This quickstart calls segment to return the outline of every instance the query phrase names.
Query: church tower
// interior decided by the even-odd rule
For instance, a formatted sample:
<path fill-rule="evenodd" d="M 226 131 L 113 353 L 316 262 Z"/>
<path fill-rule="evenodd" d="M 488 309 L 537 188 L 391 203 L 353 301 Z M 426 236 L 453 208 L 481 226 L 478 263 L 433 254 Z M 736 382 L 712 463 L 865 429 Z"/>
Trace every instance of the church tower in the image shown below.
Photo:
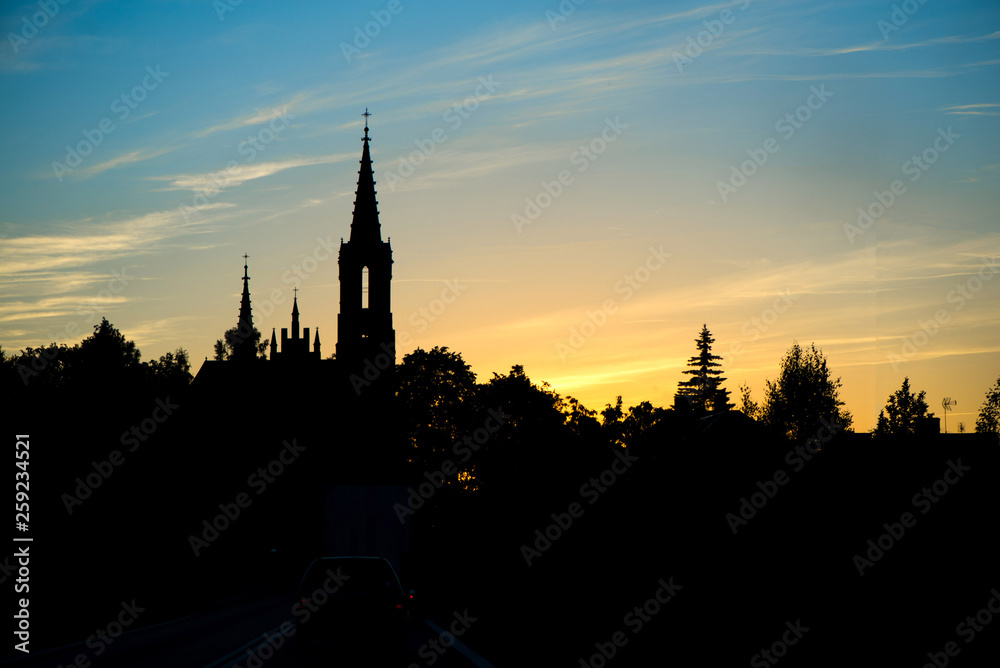
<path fill-rule="evenodd" d="M 339 256 L 340 305 L 336 358 L 349 371 L 360 369 L 366 359 L 372 361 L 380 369 L 393 369 L 395 365 L 395 342 L 390 301 L 390 287 L 392 272 L 392 253 L 389 241 L 382 242 L 370 152 L 367 119 L 370 115 L 366 108 L 362 155 L 349 241 L 342 241 Z"/>

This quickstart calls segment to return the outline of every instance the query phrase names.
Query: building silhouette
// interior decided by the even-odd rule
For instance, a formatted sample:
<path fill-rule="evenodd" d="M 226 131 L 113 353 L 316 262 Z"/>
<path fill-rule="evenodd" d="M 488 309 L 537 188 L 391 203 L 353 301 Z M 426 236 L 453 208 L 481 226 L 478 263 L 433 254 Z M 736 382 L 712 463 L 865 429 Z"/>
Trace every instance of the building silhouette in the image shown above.
<path fill-rule="evenodd" d="M 310 328 L 304 328 L 302 335 L 300 336 L 299 312 L 297 301 L 297 288 L 295 288 L 296 293 L 293 299 L 291 330 L 291 336 L 287 327 L 281 329 L 281 341 L 279 350 L 275 329 L 273 327 L 268 360 L 275 362 L 296 363 L 309 362 L 317 362 L 321 360 L 321 347 L 319 330 L 317 327 L 311 351 L 310 347 Z"/>
<path fill-rule="evenodd" d="M 342 241 L 339 256 L 340 310 L 338 325 L 337 356 L 353 373 L 361 370 L 365 361 L 380 358 L 379 368 L 390 369 L 395 366 L 395 333 L 393 329 L 390 296 L 392 269 L 392 253 L 389 241 L 382 242 L 377 201 L 369 147 L 368 126 L 366 122 L 353 217 L 349 241 Z M 389 364 L 384 363 L 384 356 L 390 356 Z"/>
<path fill-rule="evenodd" d="M 381 238 L 368 126 L 366 121 L 350 238 L 341 244 L 339 261 L 340 301 L 336 355 L 323 358 L 319 329 L 303 328 L 297 287 L 293 298 L 290 327 L 274 328 L 261 347 L 253 324 L 249 273 L 245 255 L 237 335 L 229 337 L 232 355 L 226 360 L 205 360 L 193 381 L 190 420 L 194 423 L 202 464 L 213 472 L 203 472 L 203 483 L 214 487 L 217 480 L 232 476 L 238 482 L 245 469 L 273 459 L 275 446 L 294 441 L 310 452 L 308 477 L 273 497 L 285 511 L 301 502 L 304 494 L 320 494 L 323 484 L 384 484 L 398 480 L 406 461 L 395 417 L 395 334 L 393 329 L 390 296 L 392 258 L 390 244 Z M 322 499 L 313 498 L 314 505 L 322 510 Z"/>
<path fill-rule="evenodd" d="M 339 259 L 340 298 L 335 358 L 323 360 L 318 327 L 312 340 L 310 328 L 301 328 L 296 287 L 291 314 L 291 328 L 281 328 L 280 340 L 273 327 L 266 361 L 304 373 L 306 368 L 323 369 L 322 383 L 326 391 L 346 387 L 354 394 L 385 395 L 391 388 L 396 360 L 391 306 L 392 252 L 389 240 L 382 240 L 371 155 L 367 108 L 353 216 L 348 241 L 341 240 Z M 224 361 L 206 360 L 195 379 L 196 385 L 216 384 L 228 377 L 232 379 L 234 372 L 225 370 L 234 362 L 244 365 L 265 360 L 259 357 L 253 323 L 247 257 L 245 253 L 243 283 L 236 336 L 232 338 L 232 358 Z M 257 377 L 263 377 L 274 373 L 253 365 Z M 240 382 L 246 382 L 244 375 L 239 373 Z M 320 382 L 312 372 L 311 381 Z"/>

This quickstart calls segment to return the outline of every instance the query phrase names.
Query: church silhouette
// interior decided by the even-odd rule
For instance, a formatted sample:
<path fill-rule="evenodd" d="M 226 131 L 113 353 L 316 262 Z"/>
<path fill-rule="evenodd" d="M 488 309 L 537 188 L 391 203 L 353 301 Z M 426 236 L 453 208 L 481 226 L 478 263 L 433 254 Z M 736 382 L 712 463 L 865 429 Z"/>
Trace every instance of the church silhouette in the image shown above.
<path fill-rule="evenodd" d="M 242 295 L 231 357 L 226 360 L 205 360 L 195 379 L 194 386 L 203 389 L 216 388 L 237 383 L 255 385 L 265 379 L 281 385 L 309 386 L 314 391 L 348 400 L 350 395 L 386 398 L 391 393 L 396 359 L 391 307 L 392 254 L 390 242 L 382 240 L 371 155 L 367 108 L 363 144 L 349 241 L 341 240 L 339 255 L 340 306 L 335 357 L 322 359 L 319 328 L 310 342 L 310 328 L 301 329 L 296 287 L 291 314 L 291 328 L 281 328 L 280 341 L 276 329 L 272 329 L 269 346 L 259 346 L 253 321 L 247 258 L 245 254 Z M 261 347 L 268 350 L 266 358 L 260 353 Z"/>
<path fill-rule="evenodd" d="M 340 308 L 335 356 L 322 357 L 320 331 L 302 327 L 297 290 L 293 297 L 290 327 L 272 331 L 262 344 L 254 327 L 248 261 L 244 256 L 243 286 L 235 337 L 231 337 L 231 355 L 225 360 L 205 360 L 192 383 L 184 430 L 193 437 L 198 464 L 190 473 L 191 494 L 209 504 L 229 490 L 245 489 L 247 476 L 255 467 L 274 459 L 286 444 L 294 444 L 303 453 L 295 465 L 290 465 L 259 505 L 252 522 L 270 544 L 289 546 L 315 555 L 321 551 L 325 488 L 331 485 L 399 485 L 405 480 L 406 454 L 399 432 L 395 394 L 395 338 L 391 308 L 392 253 L 389 241 L 382 241 L 366 111 L 363 146 L 349 240 L 341 240 L 339 255 Z M 269 548 L 252 535 L 242 541 L 234 540 L 229 545 L 256 550 Z"/>

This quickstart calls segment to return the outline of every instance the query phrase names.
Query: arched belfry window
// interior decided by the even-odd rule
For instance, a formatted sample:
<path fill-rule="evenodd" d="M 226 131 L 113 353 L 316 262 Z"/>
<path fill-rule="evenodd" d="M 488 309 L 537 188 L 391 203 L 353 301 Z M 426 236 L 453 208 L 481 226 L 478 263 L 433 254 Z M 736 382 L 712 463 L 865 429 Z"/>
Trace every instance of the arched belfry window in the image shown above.
<path fill-rule="evenodd" d="M 362 308 L 365 309 L 369 308 L 369 269 L 366 265 L 362 270 L 361 290 L 362 292 Z"/>

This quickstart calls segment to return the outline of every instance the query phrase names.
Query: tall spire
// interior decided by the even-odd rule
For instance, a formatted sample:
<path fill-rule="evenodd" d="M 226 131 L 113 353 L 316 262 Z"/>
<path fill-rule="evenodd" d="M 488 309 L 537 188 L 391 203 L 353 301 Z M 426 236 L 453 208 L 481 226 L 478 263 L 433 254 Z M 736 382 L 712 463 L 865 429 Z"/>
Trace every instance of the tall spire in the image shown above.
<path fill-rule="evenodd" d="M 370 139 L 368 134 L 369 130 L 367 118 L 371 115 L 366 108 L 364 115 L 365 121 L 363 144 L 363 154 L 361 159 L 351 231 L 350 240 L 365 243 L 381 243 L 381 238 L 374 178 L 369 146 Z"/>
<path fill-rule="evenodd" d="M 241 360 L 252 360 L 256 358 L 256 343 L 254 335 L 254 329 L 249 288 L 248 266 L 247 261 L 249 256 L 245 253 L 243 257 L 245 261 L 244 267 L 243 288 L 236 336 L 233 342 L 233 351 L 234 359 Z"/>
<path fill-rule="evenodd" d="M 293 298 L 292 321 L 292 339 L 299 339 L 300 324 L 299 321 L 299 311 L 297 305 L 297 292 L 298 288 L 297 287 L 292 289 L 295 294 Z"/>

